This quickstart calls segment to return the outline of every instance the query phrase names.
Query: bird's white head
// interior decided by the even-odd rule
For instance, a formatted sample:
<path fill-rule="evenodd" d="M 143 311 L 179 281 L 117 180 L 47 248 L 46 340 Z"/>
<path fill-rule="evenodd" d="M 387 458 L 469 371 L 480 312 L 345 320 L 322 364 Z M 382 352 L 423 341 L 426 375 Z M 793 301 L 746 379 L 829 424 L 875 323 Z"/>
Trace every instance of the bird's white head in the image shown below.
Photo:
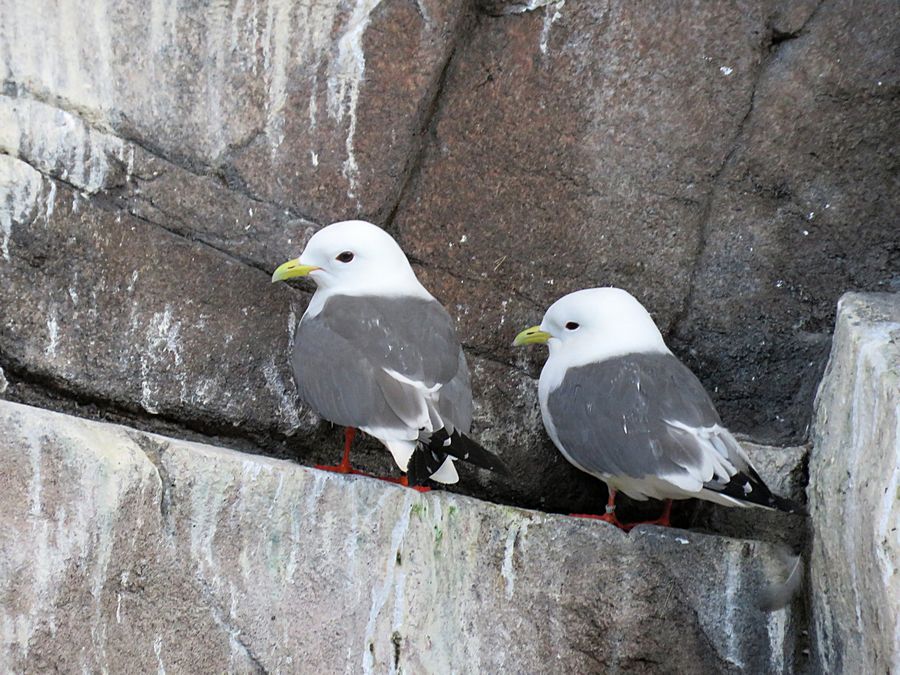
<path fill-rule="evenodd" d="M 514 344 L 548 343 L 551 358 L 562 358 L 568 368 L 631 353 L 669 353 L 661 334 L 647 310 L 631 295 L 622 289 L 607 287 L 577 291 L 560 298 L 546 311 L 541 325 L 524 330 L 517 336 Z"/>
<path fill-rule="evenodd" d="M 336 222 L 321 229 L 311 237 L 299 258 L 284 263 L 273 273 L 273 282 L 308 275 L 317 285 L 318 305 L 331 295 L 366 295 L 431 297 L 418 281 L 402 249 L 386 231 L 369 222 L 358 220 Z"/>

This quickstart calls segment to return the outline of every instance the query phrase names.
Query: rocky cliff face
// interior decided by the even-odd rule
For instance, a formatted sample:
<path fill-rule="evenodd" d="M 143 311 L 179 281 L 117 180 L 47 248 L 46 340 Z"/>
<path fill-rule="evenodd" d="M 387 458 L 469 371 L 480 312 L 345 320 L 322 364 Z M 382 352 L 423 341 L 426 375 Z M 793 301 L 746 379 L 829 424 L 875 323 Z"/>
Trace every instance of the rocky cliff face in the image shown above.
<path fill-rule="evenodd" d="M 0 401 L 0 516 L 3 526 L 0 542 L 0 667 L 9 672 L 83 671 L 234 672 L 540 672 L 890 672 L 900 666 L 896 570 L 900 562 L 897 510 L 900 303 L 898 296 L 849 295 L 841 303 L 834 350 L 818 399 L 814 448 L 810 460 L 810 520 L 815 538 L 809 560 L 810 602 L 800 593 L 785 608 L 763 613 L 760 603 L 787 574 L 780 545 L 642 525 L 628 535 L 605 523 L 501 506 L 441 491 L 425 495 L 368 478 L 336 476 L 293 463 L 175 439 Z M 759 462 L 765 480 L 789 493 L 782 465 Z M 781 514 L 777 527 L 784 531 L 803 526 Z M 812 611 L 812 661 L 806 639 L 808 611 Z M 753 509 L 742 526 L 764 515 Z"/>
<path fill-rule="evenodd" d="M 809 500 L 813 529 L 811 564 L 811 593 L 818 661 L 821 672 L 895 672 L 900 666 L 900 465 L 900 296 L 849 294 L 839 304 L 834 346 L 823 383 L 818 393 L 813 450 L 810 457 Z"/>
<path fill-rule="evenodd" d="M 706 383 L 730 427 L 760 442 L 799 443 L 807 437 L 814 392 L 827 358 L 837 299 L 846 290 L 898 290 L 896 133 L 900 12 L 896 3 L 879 0 L 853 2 L 591 3 L 485 0 L 172 1 L 0 2 L 0 398 L 306 464 L 336 460 L 340 434 L 298 402 L 288 366 L 294 327 L 308 300 L 309 288 L 269 284 L 271 269 L 298 252 L 316 229 L 333 220 L 362 216 L 384 225 L 401 241 L 424 281 L 458 320 L 476 386 L 476 436 L 511 465 L 514 482 L 468 471 L 457 489 L 472 496 L 548 511 L 595 511 L 603 507 L 603 487 L 566 464 L 543 434 L 534 392 L 541 356 L 509 350 L 515 331 L 537 321 L 548 304 L 569 290 L 603 284 L 623 285 L 648 304 L 673 347 Z M 678 519 L 720 534 L 799 543 L 803 527 L 703 507 Z M 753 457 L 783 492 L 801 496 L 806 477 L 802 449 L 758 449 Z M 838 663 L 843 610 L 831 602 L 832 619 L 816 621 L 826 664 Z M 236 631 L 203 600 L 221 639 L 235 651 L 234 669 L 257 667 L 233 640 Z M 386 474 L 393 466 L 378 445 L 364 443 L 355 458 L 363 468 Z M 55 562 L 19 587 L 41 589 L 65 567 Z M 139 456 L 121 483 L 154 481 Z M 39 498 L 34 523 L 70 518 L 74 505 L 46 514 Z M 32 619 L 13 618 L 4 636 L 37 630 Z M 93 549 L 62 530 L 58 542 L 65 551 Z M 158 590 L 181 603 L 210 589 Z M 25 528 L 39 527 L 11 505 L 2 515 Z M 103 663 L 102 638 L 91 634 L 92 664 Z M 588 653 L 602 664 L 613 663 L 609 645 Z M 208 650 L 212 670 L 224 669 L 215 644 Z M 749 574 L 746 567 L 724 566 L 716 574 Z M 69 606 L 93 607 L 94 590 Z M 822 544 L 821 561 L 841 556 Z M 120 490 L 110 478 L 103 500 Z M 31 482 L 33 467 L 15 475 Z"/>
<path fill-rule="evenodd" d="M 705 381 L 731 427 L 764 442 L 805 437 L 813 392 L 827 354 L 835 302 L 845 289 L 892 288 L 897 268 L 894 124 L 897 114 L 898 6 L 889 2 L 680 3 L 676 8 L 624 3 L 380 1 L 148 2 L 23 3 L 2 0 L 0 127 L 0 359 L 11 399 L 122 420 L 149 429 L 217 438 L 228 445 L 314 462 L 333 459 L 338 435 L 297 403 L 287 364 L 293 325 L 306 307 L 307 289 L 269 286 L 266 273 L 299 251 L 316 227 L 358 215 L 383 224 L 401 240 L 426 283 L 455 315 L 473 367 L 477 402 L 476 432 L 526 478 L 512 487 L 472 474 L 464 482 L 472 494 L 548 509 L 594 509 L 596 486 L 562 461 L 541 432 L 532 382 L 542 356 L 511 352 L 510 339 L 561 294 L 587 285 L 622 284 L 649 305 L 674 347 Z M 371 470 L 389 470 L 383 452 L 369 446 L 359 458 Z"/>

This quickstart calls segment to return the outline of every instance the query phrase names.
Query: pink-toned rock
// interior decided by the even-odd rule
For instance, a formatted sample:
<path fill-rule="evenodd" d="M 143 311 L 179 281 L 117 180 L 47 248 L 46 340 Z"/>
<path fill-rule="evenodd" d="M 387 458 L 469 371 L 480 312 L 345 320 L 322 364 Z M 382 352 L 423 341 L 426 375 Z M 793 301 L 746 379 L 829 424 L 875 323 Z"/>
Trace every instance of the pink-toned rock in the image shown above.
<path fill-rule="evenodd" d="M 898 191 L 893 186 L 892 130 L 898 113 L 896 53 L 899 20 L 896 3 L 703 3 L 668 5 L 637 3 L 488 2 L 482 7 L 493 16 L 481 19 L 451 64 L 420 172 L 399 208 L 394 227 L 445 301 L 459 312 L 464 339 L 481 353 L 508 363 L 517 360 L 509 344 L 517 329 L 535 323 L 553 300 L 574 289 L 607 284 L 625 286 L 647 304 L 678 352 L 707 384 L 729 425 L 760 440 L 802 440 L 809 422 L 813 391 L 824 364 L 836 300 L 848 288 L 880 289 L 896 284 Z"/>
<path fill-rule="evenodd" d="M 298 5 L 280 0 L 130 4 L 111 0 L 102 12 L 85 0 L 65 6 L 0 0 L 0 80 L 0 323 L 0 363 L 8 380 L 5 397 L 168 428 L 227 435 L 245 448 L 334 462 L 340 432 L 315 421 L 294 399 L 284 347 L 309 294 L 267 284 L 266 273 L 299 251 L 320 223 L 363 214 L 387 225 L 411 255 L 422 279 L 456 318 L 476 376 L 476 433 L 518 469 L 515 482 L 475 473 L 458 488 L 498 500 L 562 510 L 601 509 L 603 489 L 562 462 L 532 411 L 541 351 L 514 352 L 511 338 L 567 290 L 608 283 L 626 286 L 651 308 L 673 347 L 707 384 L 729 426 L 759 441 L 802 441 L 830 335 L 834 302 L 844 289 L 891 287 L 897 280 L 892 133 L 897 112 L 896 3 L 745 2 L 677 4 L 640 3 L 323 1 Z M 361 466 L 379 472 L 391 469 L 379 447 L 362 444 Z M 141 297 L 105 292 L 103 283 L 127 290 L 132 270 L 150 281 Z M 152 342 L 162 332 L 181 326 L 180 364 L 165 342 Z M 126 269 L 126 256 L 148 269 Z"/>

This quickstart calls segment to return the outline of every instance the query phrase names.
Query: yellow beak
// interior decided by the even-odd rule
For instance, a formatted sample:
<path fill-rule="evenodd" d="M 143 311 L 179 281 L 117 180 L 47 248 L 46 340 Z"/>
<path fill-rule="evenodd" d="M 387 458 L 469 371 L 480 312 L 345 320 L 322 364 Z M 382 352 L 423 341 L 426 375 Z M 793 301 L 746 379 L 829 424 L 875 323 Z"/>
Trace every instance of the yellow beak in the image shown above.
<path fill-rule="evenodd" d="M 533 326 L 519 333 L 514 340 L 514 346 L 521 346 L 529 344 L 546 344 L 551 337 L 549 333 L 540 329 L 540 326 Z"/>
<path fill-rule="evenodd" d="M 295 259 L 284 263 L 277 268 L 273 274 L 272 278 L 272 282 L 283 281 L 292 278 L 306 276 L 312 272 L 322 268 L 311 265 L 304 265 L 300 263 L 299 259 Z"/>

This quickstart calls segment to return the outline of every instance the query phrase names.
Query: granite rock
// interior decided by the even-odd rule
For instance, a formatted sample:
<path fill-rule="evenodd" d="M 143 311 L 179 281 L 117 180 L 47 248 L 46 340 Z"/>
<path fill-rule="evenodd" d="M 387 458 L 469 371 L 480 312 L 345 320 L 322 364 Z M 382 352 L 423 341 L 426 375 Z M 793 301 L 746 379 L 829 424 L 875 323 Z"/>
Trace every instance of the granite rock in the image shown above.
<path fill-rule="evenodd" d="M 48 0 L 26 4 L 4 0 L 0 7 L 4 19 L 0 34 L 3 49 L 0 73 L 5 90 L 75 112 L 88 121 L 195 170 L 218 174 L 237 190 L 285 206 L 321 223 L 358 210 L 382 216 L 393 207 L 407 174 L 409 154 L 418 147 L 420 131 L 456 37 L 463 1 L 419 0 L 415 3 L 325 0 L 298 4 L 283 0 L 209 2 L 156 0 L 138 5 L 118 0 L 99 5 L 88 0 L 67 3 L 62 9 Z"/>
<path fill-rule="evenodd" d="M 790 608 L 766 615 L 755 604 L 777 566 L 776 552 L 767 544 L 643 526 L 628 535 L 604 523 L 499 506 L 441 492 L 426 495 L 371 479 L 327 474 L 283 461 L 172 439 L 0 401 L 0 512 L 4 525 L 0 541 L 0 570 L 5 583 L 0 598 L 0 666 L 15 673 L 55 670 L 273 672 L 306 669 L 369 672 L 538 672 L 548 667 L 571 672 L 791 672 L 795 659 L 796 627 Z"/>
<path fill-rule="evenodd" d="M 725 419 L 763 443 L 805 437 L 812 414 L 812 403 L 828 354 L 838 298 L 848 290 L 890 291 L 900 289 L 900 251 L 896 215 L 900 208 L 900 192 L 897 188 L 896 120 L 900 111 L 900 74 L 896 45 L 900 39 L 900 6 L 892 2 L 822 3 L 794 30 L 772 30 L 770 56 L 758 75 L 752 103 L 711 196 L 693 290 L 674 343 L 688 356 L 688 362 L 717 394 Z"/>
<path fill-rule="evenodd" d="M 212 248 L 197 245 L 153 223 L 93 198 L 59 179 L 48 178 L 20 160 L 0 154 L 0 189 L 6 193 L 8 207 L 0 272 L 0 359 L 10 378 L 43 382 L 47 387 L 150 416 L 189 420 L 188 425 L 209 430 L 242 429 L 244 433 L 291 433 L 313 425 L 309 413 L 298 406 L 288 363 L 293 326 L 303 309 L 296 294 L 286 287 L 272 287 L 267 275 Z"/>
<path fill-rule="evenodd" d="M 846 289 L 888 289 L 898 283 L 896 146 L 898 7 L 896 3 L 735 2 L 715 3 L 571 3 L 536 1 L 480 3 L 484 13 L 452 60 L 421 163 L 392 224 L 405 245 L 423 263 L 423 275 L 460 317 L 463 339 L 481 354 L 535 370 L 533 358 L 514 355 L 509 344 L 518 329 L 536 323 L 552 301 L 575 289 L 610 284 L 626 287 L 647 305 L 677 352 L 706 384 L 730 427 L 765 443 L 803 442 L 808 430 L 815 387 L 825 363 L 836 301 Z"/>
<path fill-rule="evenodd" d="M 847 294 L 839 304 L 833 351 L 817 398 L 813 448 L 809 465 L 809 501 L 813 533 L 812 557 L 810 563 L 812 610 L 817 662 L 822 672 L 893 672 L 900 668 L 900 483 L 900 294 Z"/>
<path fill-rule="evenodd" d="M 4 397 L 181 434 L 211 434 L 225 443 L 314 463 L 336 460 L 340 432 L 316 420 L 294 397 L 287 359 L 291 327 L 306 305 L 309 287 L 269 286 L 265 275 L 299 250 L 323 222 L 365 216 L 389 227 L 410 254 L 419 275 L 457 320 L 475 377 L 476 435 L 520 472 L 514 485 L 481 473 L 467 475 L 460 489 L 491 499 L 559 511 L 601 509 L 602 488 L 564 463 L 543 433 L 533 400 L 542 351 L 511 351 L 511 338 L 565 291 L 605 283 L 624 285 L 649 306 L 673 348 L 707 385 L 729 427 L 766 443 L 805 440 L 814 386 L 827 353 L 835 300 L 841 291 L 896 285 L 896 158 L 890 142 L 897 111 L 896 3 L 747 2 L 659 4 L 611 3 L 324 0 L 297 5 L 281 0 L 131 4 L 0 0 L 0 361 L 9 382 Z M 357 458 L 366 470 L 388 472 L 392 465 L 375 443 L 362 443 Z"/>

